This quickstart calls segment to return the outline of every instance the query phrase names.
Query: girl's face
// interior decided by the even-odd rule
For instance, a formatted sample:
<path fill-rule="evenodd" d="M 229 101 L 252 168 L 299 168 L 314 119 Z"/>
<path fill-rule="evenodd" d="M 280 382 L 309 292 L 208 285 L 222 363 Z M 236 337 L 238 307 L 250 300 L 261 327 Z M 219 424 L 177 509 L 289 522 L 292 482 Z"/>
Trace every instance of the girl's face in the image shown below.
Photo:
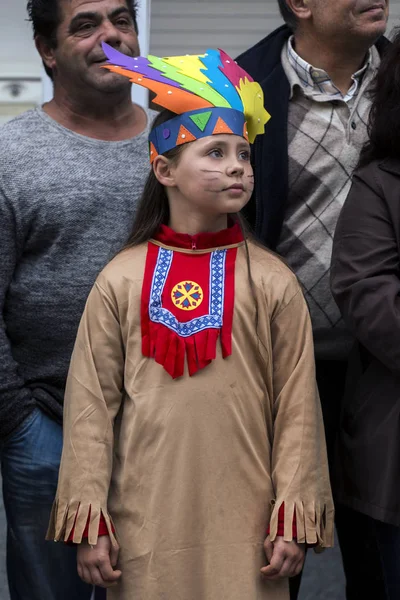
<path fill-rule="evenodd" d="M 169 175 L 166 181 L 159 179 L 167 189 L 171 214 L 177 210 L 192 214 L 196 212 L 205 217 L 211 218 L 240 211 L 250 199 L 254 185 L 253 171 L 250 162 L 250 147 L 247 141 L 240 136 L 229 134 L 220 134 L 206 137 L 186 144 L 175 163 L 171 163 L 168 171 Z"/>

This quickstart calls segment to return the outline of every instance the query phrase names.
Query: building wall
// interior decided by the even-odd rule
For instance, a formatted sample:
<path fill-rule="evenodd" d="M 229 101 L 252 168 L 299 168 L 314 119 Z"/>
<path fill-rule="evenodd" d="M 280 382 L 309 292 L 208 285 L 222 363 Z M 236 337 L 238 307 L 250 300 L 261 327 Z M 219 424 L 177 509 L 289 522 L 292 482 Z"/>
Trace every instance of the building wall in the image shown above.
<path fill-rule="evenodd" d="M 277 0 L 152 0 L 151 7 L 151 20 L 150 51 L 154 54 L 160 56 L 178 55 L 189 53 L 201 53 L 208 47 L 220 47 L 233 56 L 237 56 L 240 52 L 250 47 L 282 23 L 279 13 Z M 391 16 L 388 29 L 391 30 L 396 23 L 400 24 L 400 0 L 390 0 Z"/>
<path fill-rule="evenodd" d="M 161 56 L 202 52 L 208 47 L 221 47 L 233 56 L 237 56 L 241 52 L 255 43 L 282 23 L 276 0 L 140 0 L 141 14 L 141 43 L 143 52 L 146 52 L 148 45 L 146 26 L 149 11 L 151 15 L 150 42 L 150 52 Z M 51 96 L 51 87 L 48 80 L 44 79 L 41 62 L 33 43 L 31 25 L 27 20 L 26 0 L 0 0 L 2 14 L 0 25 L 0 124 L 15 114 Z M 391 16 L 388 29 L 389 32 L 396 23 L 400 24 L 400 0 L 390 0 Z M 23 92 L 15 97 L 15 79 L 23 85 Z M 135 101 L 142 101 L 142 97 L 138 97 Z"/>
<path fill-rule="evenodd" d="M 32 33 L 31 24 L 27 21 L 26 0 L 0 0 L 1 15 L 0 26 L 0 77 L 11 76 L 41 76 L 41 62 L 38 56 L 34 45 Z"/>
<path fill-rule="evenodd" d="M 36 105 L 41 100 L 42 90 L 42 84 L 41 80 L 42 74 L 41 63 L 33 43 L 31 25 L 27 21 L 26 4 L 25 0 L 0 0 L 1 13 L 0 30 L 0 125 L 4 122 L 23 111 Z"/>

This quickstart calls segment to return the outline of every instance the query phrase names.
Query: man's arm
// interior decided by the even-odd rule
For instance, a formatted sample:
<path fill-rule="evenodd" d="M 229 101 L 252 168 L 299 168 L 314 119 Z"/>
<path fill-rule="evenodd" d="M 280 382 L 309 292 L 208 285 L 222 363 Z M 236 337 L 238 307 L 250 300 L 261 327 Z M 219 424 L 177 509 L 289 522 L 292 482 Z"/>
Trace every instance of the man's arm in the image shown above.
<path fill-rule="evenodd" d="M 399 274 L 400 264 L 396 226 L 392 225 L 397 213 L 392 214 L 383 190 L 376 178 L 377 167 L 369 165 L 354 174 L 352 186 L 341 213 L 335 232 L 331 269 L 331 286 L 333 295 L 348 328 L 367 350 L 398 377 L 400 373 L 400 281 Z"/>
<path fill-rule="evenodd" d="M 14 274 L 18 259 L 21 252 L 22 236 L 18 233 L 14 211 L 0 184 L 0 304 L 1 308 L 0 323 L 0 439 L 8 435 L 15 426 L 16 420 L 9 417 L 11 404 L 13 413 L 23 415 L 22 405 L 26 404 L 26 399 L 32 397 L 29 389 L 25 387 L 24 382 L 18 371 L 18 365 L 13 357 L 11 344 L 7 334 L 4 318 L 4 310 L 7 293 Z"/>

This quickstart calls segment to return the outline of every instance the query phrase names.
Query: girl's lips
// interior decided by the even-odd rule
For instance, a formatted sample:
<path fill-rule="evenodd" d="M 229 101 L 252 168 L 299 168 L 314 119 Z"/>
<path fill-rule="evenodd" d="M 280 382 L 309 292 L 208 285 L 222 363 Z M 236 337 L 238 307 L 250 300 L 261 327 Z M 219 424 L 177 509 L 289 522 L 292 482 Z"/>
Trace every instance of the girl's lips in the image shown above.
<path fill-rule="evenodd" d="M 225 189 L 231 190 L 235 189 L 244 191 L 244 186 L 241 184 L 233 184 L 233 185 Z"/>
<path fill-rule="evenodd" d="M 243 195 L 244 193 L 244 187 L 239 185 L 233 185 L 235 186 L 231 186 L 225 190 L 227 194 L 233 197 L 238 197 Z"/>

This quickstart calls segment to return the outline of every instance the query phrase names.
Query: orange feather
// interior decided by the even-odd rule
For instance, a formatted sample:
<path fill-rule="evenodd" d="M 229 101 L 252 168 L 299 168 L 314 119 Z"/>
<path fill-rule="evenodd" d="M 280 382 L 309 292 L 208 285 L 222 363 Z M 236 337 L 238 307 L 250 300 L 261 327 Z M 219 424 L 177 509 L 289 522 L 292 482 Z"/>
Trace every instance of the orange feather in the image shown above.
<path fill-rule="evenodd" d="M 153 102 L 177 114 L 182 114 L 182 113 L 203 108 L 214 107 L 211 103 L 190 92 L 178 87 L 173 87 L 166 84 L 148 79 L 139 73 L 134 72 L 114 65 L 103 65 L 106 69 L 129 78 L 131 82 L 136 83 L 147 88 L 156 94 Z"/>

